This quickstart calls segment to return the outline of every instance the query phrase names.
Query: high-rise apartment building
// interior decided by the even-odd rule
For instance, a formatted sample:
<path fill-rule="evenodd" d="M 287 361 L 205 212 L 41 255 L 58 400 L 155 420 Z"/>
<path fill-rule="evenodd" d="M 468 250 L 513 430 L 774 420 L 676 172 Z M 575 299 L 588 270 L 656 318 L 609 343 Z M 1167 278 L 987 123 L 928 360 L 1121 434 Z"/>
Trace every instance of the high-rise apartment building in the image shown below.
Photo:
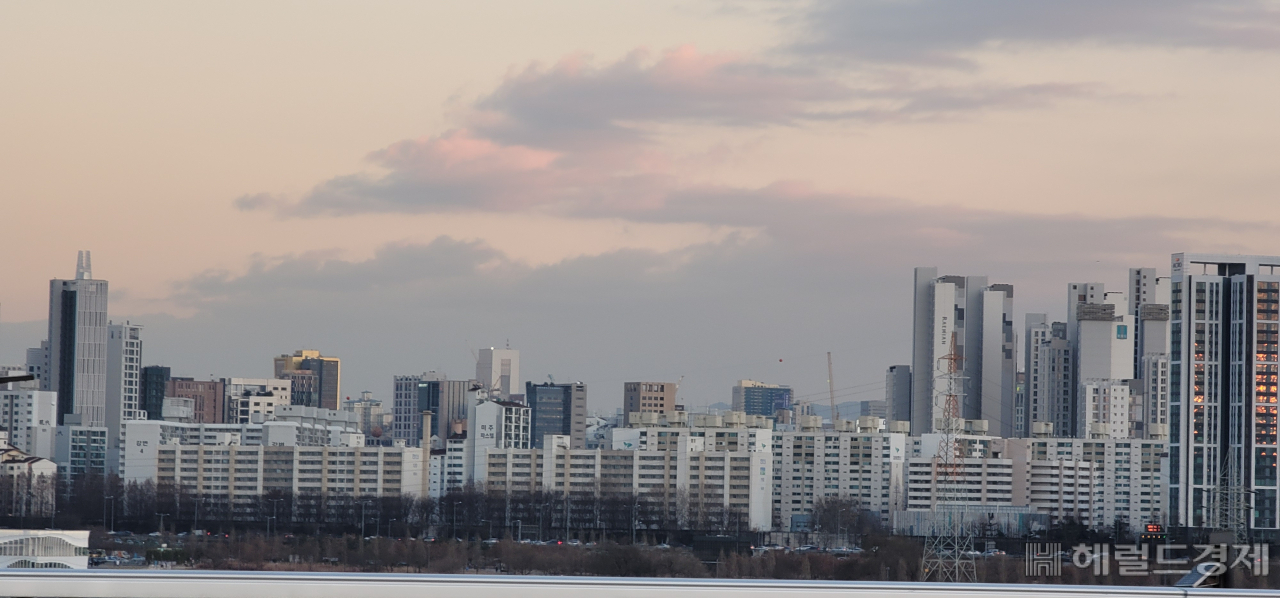
<path fill-rule="evenodd" d="M 120 453 L 124 444 L 124 422 L 147 418 L 140 405 L 142 344 L 141 335 L 141 326 L 126 322 L 122 324 L 108 323 L 107 359 L 106 426 L 108 433 L 108 470 L 117 472 L 120 464 Z"/>
<path fill-rule="evenodd" d="M 58 392 L 59 423 L 73 423 L 77 425 L 100 427 L 106 424 L 108 309 L 108 281 L 93 279 L 89 251 L 80 251 L 78 258 L 76 277 L 72 280 L 55 279 L 50 281 L 50 304 L 48 324 L 49 372 L 45 389 Z"/>
<path fill-rule="evenodd" d="M 1015 336 L 1013 325 L 1013 286 L 1005 284 L 988 284 L 986 276 L 938 276 L 936 267 L 915 268 L 915 285 L 913 337 L 911 428 L 913 434 L 930 433 L 943 414 L 946 379 L 953 374 L 958 375 L 955 392 L 958 396 L 961 419 L 986 419 L 993 433 L 1006 437 L 1013 436 L 1016 375 Z"/>
<path fill-rule="evenodd" d="M 1255 541 L 1274 541 L 1279 520 L 1277 510 L 1277 370 L 1280 366 L 1280 257 L 1176 253 L 1172 257 L 1169 416 L 1170 424 L 1170 517 L 1172 526 L 1225 527 L 1233 524 L 1228 493 L 1241 493 L 1245 502 L 1243 513 Z"/>
<path fill-rule="evenodd" d="M 520 383 L 519 364 L 519 351 L 508 348 L 504 349 L 496 349 L 491 347 L 479 350 L 476 369 L 476 378 L 491 395 L 504 399 L 510 398 L 512 393 L 518 391 Z"/>
<path fill-rule="evenodd" d="M 171 377 L 171 369 L 166 366 L 155 365 L 143 367 L 140 372 L 139 389 L 139 398 L 140 408 L 145 411 L 147 419 L 159 420 L 163 419 L 163 406 L 169 381 Z"/>
<path fill-rule="evenodd" d="M 791 409 L 793 396 L 791 386 L 768 384 L 752 380 L 741 380 L 732 388 L 732 411 L 741 411 L 749 415 L 756 415 L 768 417 L 773 417 L 777 411 Z"/>
<path fill-rule="evenodd" d="M 624 414 L 635 413 L 656 413 L 663 414 L 675 411 L 677 384 L 670 382 L 625 382 L 624 387 Z"/>
<path fill-rule="evenodd" d="M 561 435 L 570 437 L 572 449 L 585 449 L 586 426 L 586 404 L 587 386 L 581 383 L 565 384 L 542 383 L 536 385 L 530 382 L 526 384 L 526 403 L 531 408 L 532 426 L 532 442 L 534 448 L 542 448 L 543 437 L 550 435 Z"/>
<path fill-rule="evenodd" d="M 291 355 L 285 354 L 274 358 L 274 378 L 291 380 L 291 389 L 297 384 L 297 391 L 291 398 L 291 403 L 295 405 L 315 407 L 334 410 L 339 409 L 341 376 L 341 363 L 339 358 L 322 356 L 318 350 L 297 350 Z"/>
<path fill-rule="evenodd" d="M 912 381 L 910 365 L 895 365 L 889 367 L 886 373 L 885 398 L 888 405 L 888 412 L 886 418 L 893 421 L 910 421 L 911 399 L 911 387 Z"/>

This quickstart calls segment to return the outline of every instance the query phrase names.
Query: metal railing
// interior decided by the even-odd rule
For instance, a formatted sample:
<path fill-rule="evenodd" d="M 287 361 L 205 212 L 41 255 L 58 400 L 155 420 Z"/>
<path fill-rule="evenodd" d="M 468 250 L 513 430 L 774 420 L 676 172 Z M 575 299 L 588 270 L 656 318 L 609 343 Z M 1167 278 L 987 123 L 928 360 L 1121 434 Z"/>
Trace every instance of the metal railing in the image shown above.
<path fill-rule="evenodd" d="M 489 598 L 513 596 L 520 598 L 675 598 L 676 594 L 705 598 L 794 598 L 801 593 L 806 598 L 1041 598 L 1159 598 L 1276 597 L 1275 590 L 1232 590 L 1141 587 L 991 584 L 942 584 L 922 583 L 691 579 L 647 579 L 625 578 L 276 572 L 184 571 L 76 571 L 0 570 L 0 596 L 15 598 L 365 598 L 424 598 L 434 596 L 453 598 Z"/>

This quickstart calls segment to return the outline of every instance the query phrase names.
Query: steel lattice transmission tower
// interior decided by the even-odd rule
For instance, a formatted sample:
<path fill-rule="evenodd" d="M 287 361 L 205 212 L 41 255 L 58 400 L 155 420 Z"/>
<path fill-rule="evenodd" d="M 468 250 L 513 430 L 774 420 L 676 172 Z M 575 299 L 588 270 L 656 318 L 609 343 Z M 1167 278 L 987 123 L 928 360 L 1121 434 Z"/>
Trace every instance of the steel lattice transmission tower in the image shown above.
<path fill-rule="evenodd" d="M 935 378 L 934 408 L 940 408 L 942 418 L 935 418 L 935 426 L 942 435 L 935 457 L 935 496 L 933 521 L 926 537 L 922 562 L 921 581 L 954 582 L 976 582 L 976 569 L 972 553 L 974 540 L 970 529 L 964 524 L 961 487 L 964 468 L 963 460 L 964 454 L 956 436 L 964 424 L 960 414 L 959 390 L 963 379 L 958 373 L 960 357 L 955 352 L 954 337 L 952 354 L 939 359 L 940 370 L 947 372 Z"/>
<path fill-rule="evenodd" d="M 1247 494 L 1243 484 L 1242 473 L 1238 469 L 1239 463 L 1236 457 L 1237 446 L 1228 446 L 1227 457 L 1220 462 L 1221 471 L 1218 486 L 1211 495 L 1214 519 L 1211 523 L 1216 531 L 1228 534 L 1233 538 L 1232 543 L 1238 545 L 1248 542 L 1249 530 L 1248 514 L 1251 510 Z"/>

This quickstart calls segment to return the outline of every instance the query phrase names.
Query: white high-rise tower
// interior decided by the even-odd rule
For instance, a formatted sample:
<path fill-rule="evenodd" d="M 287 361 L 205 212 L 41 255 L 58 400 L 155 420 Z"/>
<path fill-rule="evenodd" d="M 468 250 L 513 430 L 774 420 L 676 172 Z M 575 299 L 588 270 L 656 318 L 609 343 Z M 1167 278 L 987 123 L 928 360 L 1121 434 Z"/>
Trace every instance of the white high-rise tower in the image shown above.
<path fill-rule="evenodd" d="M 71 280 L 55 279 L 50 281 L 50 308 L 48 321 L 49 371 L 47 379 L 48 389 L 58 392 L 58 423 L 72 423 L 87 426 L 104 426 L 106 420 L 107 358 L 108 324 L 107 316 L 108 298 L 108 281 L 92 279 L 89 251 L 79 251 L 76 279 Z"/>
<path fill-rule="evenodd" d="M 480 349 L 477 362 L 476 378 L 483 386 L 493 394 L 505 399 L 510 397 L 514 389 L 520 389 L 519 362 L 519 351 L 508 348 L 504 349 L 491 348 Z"/>

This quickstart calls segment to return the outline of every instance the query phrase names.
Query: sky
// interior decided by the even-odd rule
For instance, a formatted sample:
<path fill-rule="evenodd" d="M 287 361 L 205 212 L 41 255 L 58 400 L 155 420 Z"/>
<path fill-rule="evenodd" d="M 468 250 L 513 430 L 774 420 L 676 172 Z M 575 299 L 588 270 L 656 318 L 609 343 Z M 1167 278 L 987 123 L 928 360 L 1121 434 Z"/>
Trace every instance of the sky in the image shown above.
<path fill-rule="evenodd" d="M 92 250 L 95 277 L 111 281 L 110 317 L 144 325 L 144 360 L 188 376 L 267 377 L 275 355 L 310 347 L 343 359 L 343 394 L 390 398 L 393 376 L 436 370 L 461 379 L 473 375 L 475 348 L 520 348 L 524 380 L 585 381 L 591 409 L 613 411 L 627 380 L 682 381 L 680 396 L 690 408 L 728 400 L 733 382 L 743 378 L 792 385 L 801 400 L 826 400 L 828 351 L 840 402 L 882 398 L 886 367 L 909 362 L 912 267 L 927 266 L 1015 285 L 1015 310 L 1063 318 L 1068 281 L 1124 284 L 1129 267 L 1150 266 L 1165 274 L 1173 251 L 1280 254 L 1280 2 L 1246 0 L 1051 0 L 567 1 L 0 3 L 0 256 L 0 364 L 19 364 L 46 333 L 49 279 L 73 277 L 77 250 Z"/>

